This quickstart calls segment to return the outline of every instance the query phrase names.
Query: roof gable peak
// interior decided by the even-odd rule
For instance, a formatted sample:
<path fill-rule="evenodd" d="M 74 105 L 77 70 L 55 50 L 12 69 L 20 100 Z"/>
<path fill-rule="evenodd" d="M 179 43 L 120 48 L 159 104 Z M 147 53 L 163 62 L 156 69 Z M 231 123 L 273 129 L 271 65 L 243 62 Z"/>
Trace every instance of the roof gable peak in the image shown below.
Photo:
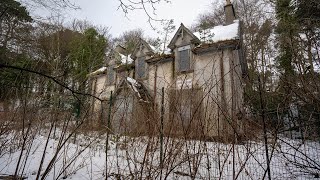
<path fill-rule="evenodd" d="M 144 40 L 141 38 L 140 37 L 139 41 L 136 46 L 132 54 L 131 53 L 131 58 L 134 59 L 136 59 L 136 54 L 140 51 L 144 49 L 142 48 L 146 48 L 148 50 L 148 54 L 154 54 L 153 50 L 149 44 Z"/>
<path fill-rule="evenodd" d="M 173 49 L 175 48 L 175 43 L 179 37 L 183 37 L 186 35 L 183 33 L 189 34 L 192 38 L 191 42 L 194 43 L 200 43 L 200 40 L 186 27 L 185 27 L 183 23 L 181 23 L 179 28 L 176 32 L 174 36 L 170 42 L 168 46 L 168 48 Z"/>

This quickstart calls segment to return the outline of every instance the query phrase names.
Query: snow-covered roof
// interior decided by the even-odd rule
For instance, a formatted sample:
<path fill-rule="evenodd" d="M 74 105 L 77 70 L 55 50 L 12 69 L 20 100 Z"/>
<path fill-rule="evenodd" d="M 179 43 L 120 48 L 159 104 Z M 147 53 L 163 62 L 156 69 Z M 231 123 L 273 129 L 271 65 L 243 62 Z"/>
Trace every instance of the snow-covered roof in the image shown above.
<path fill-rule="evenodd" d="M 136 93 L 139 98 L 139 101 L 142 102 L 149 103 L 150 97 L 147 92 L 147 91 L 143 85 L 143 84 L 140 83 L 134 79 L 130 77 L 126 77 L 126 81 L 130 86 L 132 90 Z"/>
<path fill-rule="evenodd" d="M 95 71 L 90 73 L 88 76 L 91 77 L 89 76 L 94 76 L 105 72 L 107 69 L 107 67 L 103 67 L 99 68 L 99 69 Z"/>
<path fill-rule="evenodd" d="M 235 21 L 231 24 L 223 26 L 225 25 L 222 25 L 216 26 L 212 28 L 196 32 L 193 34 L 196 36 L 202 41 L 200 42 L 209 43 L 214 43 L 227 40 L 235 40 L 240 38 L 239 35 L 239 20 L 233 20 Z"/>
<path fill-rule="evenodd" d="M 133 90 L 137 93 L 140 98 L 141 98 L 141 96 L 138 90 L 138 89 L 140 86 L 140 85 L 135 79 L 128 77 L 126 79 L 127 81 L 131 86 Z"/>
<path fill-rule="evenodd" d="M 131 54 L 127 55 L 122 55 L 124 54 L 119 53 L 121 62 L 121 64 L 131 64 L 133 62 L 133 58 L 132 60 L 130 56 L 132 55 Z"/>
<path fill-rule="evenodd" d="M 154 52 L 154 53 L 159 54 L 164 54 L 166 55 L 171 54 L 171 50 L 164 45 L 164 43 L 162 43 L 157 47 L 150 45 L 149 45 L 152 49 Z M 165 48 L 163 51 L 164 46 Z"/>

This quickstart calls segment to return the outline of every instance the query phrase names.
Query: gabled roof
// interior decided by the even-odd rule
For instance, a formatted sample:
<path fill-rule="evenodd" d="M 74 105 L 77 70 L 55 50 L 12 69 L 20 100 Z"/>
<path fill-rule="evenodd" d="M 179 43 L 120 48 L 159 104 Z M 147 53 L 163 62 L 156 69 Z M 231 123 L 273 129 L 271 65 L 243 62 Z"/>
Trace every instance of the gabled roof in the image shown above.
<path fill-rule="evenodd" d="M 192 38 L 191 42 L 192 40 L 195 43 L 200 43 L 200 40 L 187 28 L 183 25 L 183 24 L 182 22 L 179 28 L 176 32 L 174 36 L 170 42 L 168 46 L 170 49 L 174 49 L 175 48 L 174 45 L 176 41 L 179 37 L 181 34 L 181 32 L 189 34 Z"/>
<path fill-rule="evenodd" d="M 136 54 L 139 52 L 141 45 L 145 45 L 143 46 L 147 48 L 149 52 L 147 52 L 151 54 L 150 55 L 154 54 L 154 50 L 152 48 L 146 41 L 141 38 L 140 39 L 133 52 L 131 55 L 131 58 L 135 60 L 136 58 Z"/>
<path fill-rule="evenodd" d="M 140 82 L 132 78 L 128 77 L 125 77 L 127 78 L 123 78 L 120 82 L 119 85 L 116 89 L 116 96 L 122 91 L 125 86 L 129 88 L 139 100 L 139 102 L 148 103 L 152 103 L 153 101 L 153 100 L 146 87 Z"/>

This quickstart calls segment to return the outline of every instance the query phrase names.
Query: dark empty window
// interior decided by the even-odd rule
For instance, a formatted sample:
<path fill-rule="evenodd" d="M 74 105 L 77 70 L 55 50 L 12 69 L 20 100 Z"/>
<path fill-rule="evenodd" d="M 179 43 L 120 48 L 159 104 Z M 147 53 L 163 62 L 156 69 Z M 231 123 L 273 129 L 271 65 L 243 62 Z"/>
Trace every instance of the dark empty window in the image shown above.
<path fill-rule="evenodd" d="M 187 49 L 179 51 L 179 71 L 186 71 L 190 69 L 190 60 L 189 49 Z"/>
<path fill-rule="evenodd" d="M 137 59 L 137 63 L 136 74 L 137 78 L 144 78 L 146 74 L 146 68 L 145 57 L 140 57 L 138 58 Z"/>
<path fill-rule="evenodd" d="M 178 89 L 176 90 L 171 90 L 169 95 L 170 97 L 170 111 L 171 119 L 172 119 L 176 122 L 183 125 L 185 127 L 186 127 L 190 126 L 193 121 L 193 126 L 200 126 L 197 123 L 201 122 L 202 102 L 202 90 L 200 89 Z"/>

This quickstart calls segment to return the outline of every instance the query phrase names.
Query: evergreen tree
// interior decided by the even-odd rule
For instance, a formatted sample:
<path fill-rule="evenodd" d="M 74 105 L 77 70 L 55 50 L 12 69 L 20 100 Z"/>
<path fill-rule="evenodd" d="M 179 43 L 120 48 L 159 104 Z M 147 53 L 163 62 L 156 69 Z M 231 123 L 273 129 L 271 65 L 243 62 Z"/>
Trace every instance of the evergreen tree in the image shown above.
<path fill-rule="evenodd" d="M 278 38 L 280 54 L 277 60 L 280 71 L 283 71 L 285 78 L 289 78 L 287 77 L 290 76 L 294 75 L 294 69 L 292 61 L 293 61 L 294 55 L 294 39 L 297 34 L 297 24 L 296 19 L 294 15 L 294 7 L 291 6 L 291 0 L 278 0 L 276 4 L 276 8 L 277 18 L 279 21 L 276 29 L 277 35 L 278 33 Z"/>
<path fill-rule="evenodd" d="M 98 69 L 104 64 L 106 48 L 107 48 L 107 41 L 105 37 L 101 35 L 93 28 L 89 28 L 81 35 L 72 42 L 72 49 L 70 53 L 70 59 L 72 63 L 72 75 L 71 79 L 76 89 L 81 92 L 86 93 L 90 92 L 88 88 L 88 80 L 87 75 L 94 70 Z"/>
<path fill-rule="evenodd" d="M 0 102 L 3 102 L 5 110 L 8 110 L 10 104 L 9 103 L 13 98 L 17 99 L 23 96 L 26 92 L 31 90 L 30 76 L 26 73 L 16 70 L 1 68 L 1 65 L 12 66 L 16 66 L 24 68 L 28 67 L 32 67 L 32 62 L 29 57 L 16 50 L 22 45 L 19 36 L 24 33 L 25 29 L 27 23 L 33 21 L 25 7 L 18 2 L 14 0 L 2 0 L 0 3 Z"/>

